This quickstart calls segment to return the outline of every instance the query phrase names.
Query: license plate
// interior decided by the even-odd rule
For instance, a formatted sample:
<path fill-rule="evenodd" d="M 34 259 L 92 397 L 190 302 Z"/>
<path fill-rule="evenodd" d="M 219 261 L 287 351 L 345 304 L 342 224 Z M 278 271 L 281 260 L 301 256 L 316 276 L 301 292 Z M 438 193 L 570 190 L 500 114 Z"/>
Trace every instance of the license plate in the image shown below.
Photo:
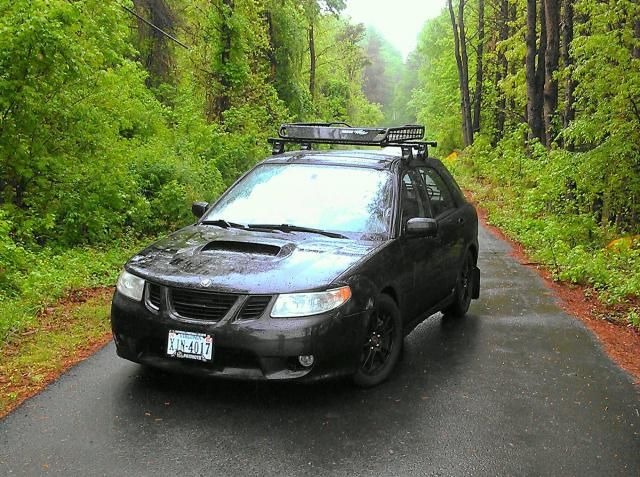
<path fill-rule="evenodd" d="M 176 358 L 189 359 L 201 361 L 211 361 L 213 357 L 214 346 L 212 336 L 205 334 L 181 331 L 170 330 L 168 334 L 167 351 L 167 355 Z"/>

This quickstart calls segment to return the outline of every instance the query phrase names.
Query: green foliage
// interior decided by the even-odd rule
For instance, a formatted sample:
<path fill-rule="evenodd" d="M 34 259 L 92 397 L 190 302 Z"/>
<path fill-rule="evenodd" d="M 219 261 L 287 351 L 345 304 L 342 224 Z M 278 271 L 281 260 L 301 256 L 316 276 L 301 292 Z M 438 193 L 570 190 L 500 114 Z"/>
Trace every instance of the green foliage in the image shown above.
<path fill-rule="evenodd" d="M 0 69 L 3 73 L 0 83 L 0 108 L 3 112 L 0 124 L 0 169 L 3 178 L 2 199 L 20 233 L 20 238 L 41 240 L 49 231 L 63 224 L 71 236 L 60 234 L 62 239 L 74 240 L 84 232 L 73 225 L 73 216 L 77 211 L 66 209 L 65 194 L 77 188 L 79 184 L 92 188 L 94 167 L 88 165 L 94 157 L 99 169 L 113 170 L 115 177 L 120 173 L 119 166 L 111 154 L 105 156 L 105 151 L 119 134 L 125 110 L 113 117 L 117 100 L 125 100 L 130 86 L 135 84 L 136 67 L 122 57 L 129 50 L 122 38 L 124 30 L 115 20 L 117 13 L 116 6 L 99 9 L 97 15 L 87 15 L 98 2 L 75 3 L 55 2 L 15 2 L 3 8 L 0 43 Z M 94 224 L 99 236 L 106 225 L 99 217 Z"/>
<path fill-rule="evenodd" d="M 365 96 L 363 92 L 363 77 L 366 60 L 365 52 L 361 44 L 364 38 L 365 32 L 362 25 L 351 25 L 342 18 L 331 15 L 326 15 L 318 20 L 319 30 L 316 34 L 318 92 L 313 112 L 309 118 L 326 122 L 341 121 L 356 125 L 375 125 L 382 121 L 381 106 Z"/>
<path fill-rule="evenodd" d="M 191 222 L 190 203 L 196 200 L 212 201 L 239 176 L 268 154 L 267 137 L 275 134 L 280 123 L 292 120 L 337 120 L 369 125 L 381 121 L 380 107 L 368 101 L 360 89 L 365 54 L 360 42 L 364 30 L 337 16 L 344 7 L 343 0 L 296 2 L 292 0 L 155 0 L 111 2 L 92 0 L 0 0 L 0 343 L 34 319 L 34 313 L 71 289 L 114 282 L 116 272 L 141 238 L 165 233 Z M 309 88 L 309 27 L 313 24 L 317 41 L 317 96 L 313 102 Z M 121 3 L 163 26 L 190 47 L 187 51 L 121 9 Z"/>
<path fill-rule="evenodd" d="M 36 313 L 51 305 L 58 299 L 72 290 L 83 287 L 113 284 L 125 260 L 142 246 L 141 242 L 134 241 L 112 242 L 106 248 L 79 248 L 67 250 L 58 253 L 48 250 L 37 253 L 17 250 L 23 260 L 19 263 L 14 263 L 9 278 L 13 279 L 10 287 L 4 286 L 0 292 L 0 349 L 10 333 L 18 332 L 35 321 Z"/>
<path fill-rule="evenodd" d="M 370 26 L 366 33 L 366 44 L 365 49 L 367 57 L 367 61 L 363 77 L 363 92 L 369 100 L 382 106 L 384 114 L 383 123 L 388 124 L 393 124 L 397 112 L 394 108 L 394 103 L 396 88 L 400 82 L 405 71 L 404 64 L 400 52 L 392 45 L 377 31 Z"/>
<path fill-rule="evenodd" d="M 428 21 L 420 35 L 416 52 L 419 69 L 419 87 L 414 90 L 411 105 L 414 109 L 419 123 L 425 125 L 429 138 L 439 141 L 439 152 L 446 154 L 451 151 L 462 147 L 462 139 L 460 107 L 460 97 L 456 64 L 452 54 L 453 50 L 453 38 L 450 21 L 447 12 L 443 10 L 440 16 L 435 19 Z"/>
<path fill-rule="evenodd" d="M 526 3 L 519 0 L 506 2 L 485 2 L 485 25 L 496 25 L 486 31 L 480 129 L 473 143 L 451 167 L 466 187 L 473 190 L 480 205 L 489 211 L 489 220 L 523 245 L 534 260 L 547 267 L 555 278 L 596 288 L 602 299 L 612 303 L 623 303 L 640 297 L 640 150 L 640 6 L 634 0 L 574 0 L 574 36 L 554 75 L 559 87 L 557 111 L 551 111 L 552 135 L 546 147 L 537 140 L 531 140 L 526 117 L 527 93 L 525 63 Z M 440 143 L 439 151 L 443 156 L 462 147 L 459 81 L 454 53 L 452 24 L 447 11 L 427 22 L 420 37 L 416 56 L 421 80 L 414 91 L 412 104 L 420 122 L 424 122 Z M 467 1 L 464 15 L 468 40 L 470 88 L 473 97 L 477 39 L 477 20 L 479 0 Z M 638 310 L 631 309 L 627 321 L 638 327 Z M 563 26 L 567 26 L 567 2 L 562 2 Z M 544 57 L 537 56 L 539 68 L 544 66 Z"/>
<path fill-rule="evenodd" d="M 633 326 L 638 329 L 640 329 L 640 313 L 636 310 L 632 310 L 628 313 L 627 317 L 627 321 Z"/>
<path fill-rule="evenodd" d="M 12 226 L 4 236 L 29 248 L 40 245 L 69 246 L 77 244 L 98 244 L 127 233 L 149 234 L 182 224 L 189 219 L 188 202 L 196 198 L 214 199 L 222 190 L 267 153 L 266 138 L 275 133 L 278 124 L 291 118 L 288 108 L 299 119 L 321 117 L 330 120 L 378 122 L 379 110 L 365 100 L 358 83 L 363 66 L 358 29 L 331 14 L 345 7 L 341 2 L 309 2 L 304 9 L 296 2 L 237 0 L 233 2 L 196 2 L 193 10 L 162 2 L 147 2 L 142 13 L 153 14 L 153 8 L 160 8 L 190 26 L 192 51 L 175 50 L 166 38 L 150 35 L 144 24 L 136 23 L 141 33 L 133 38 L 129 28 L 135 21 L 116 4 L 105 4 L 92 0 L 69 2 L 62 0 L 4 2 L 0 3 L 0 72 L 0 207 Z M 310 103 L 308 91 L 304 95 L 307 30 L 306 23 L 309 13 L 317 25 L 319 56 L 318 86 L 322 93 L 315 104 Z M 148 65 L 154 63 L 153 52 L 161 50 L 162 60 L 176 65 L 176 74 L 153 78 L 154 90 L 147 89 L 148 73 L 134 59 L 136 45 L 144 49 Z"/>
<path fill-rule="evenodd" d="M 577 164 L 581 162 L 582 154 L 558 150 L 549 152 L 543 146 L 526 149 L 521 143 L 525 128 L 506 137 L 494 149 L 487 138 L 480 137 L 451 167 L 459 181 L 473 192 L 478 205 L 488 210 L 490 223 L 499 227 L 524 246 L 534 261 L 548 268 L 556 279 L 589 286 L 599 291 L 601 298 L 611 303 L 618 303 L 640 296 L 640 241 L 636 239 L 615 240 L 620 236 L 614 225 L 601 225 L 596 214 L 586 208 L 585 196 L 573 181 Z"/>
<path fill-rule="evenodd" d="M 392 100 L 390 106 L 386 108 L 387 112 L 385 119 L 385 124 L 396 125 L 418 124 L 415 105 L 412 102 L 412 95 L 419 85 L 419 66 L 417 52 L 410 53 L 406 61 L 402 66 L 398 81 L 394 85 L 394 91 Z M 430 140 L 434 136 L 430 130 L 428 134 Z"/>
<path fill-rule="evenodd" d="M 577 106 L 581 113 L 564 133 L 565 138 L 577 147 L 587 151 L 580 156 L 576 173 L 576 180 L 585 200 L 600 204 L 602 223 L 614 222 L 620 229 L 637 232 L 640 219 L 640 33 L 638 26 L 640 7 L 637 2 L 626 0 L 620 1 L 598 2 L 591 0 L 582 0 L 577 4 L 578 12 L 590 18 L 580 28 L 581 34 L 572 43 L 572 52 L 576 62 L 574 76 L 578 83 L 576 94 Z"/>
<path fill-rule="evenodd" d="M 363 58 L 364 69 L 362 77 L 362 89 L 367 100 L 379 106 L 381 111 L 378 122 L 369 122 L 365 124 L 377 124 L 387 126 L 397 126 L 416 123 L 416 114 L 410 103 L 413 90 L 418 87 L 418 65 L 415 52 L 410 55 L 408 59 L 404 61 L 400 52 L 391 44 L 374 28 L 369 27 L 362 41 L 366 58 Z"/>
<path fill-rule="evenodd" d="M 271 27 L 271 49 L 269 57 L 274 86 L 282 100 L 295 120 L 303 120 L 313 109 L 310 95 L 303 68 L 306 63 L 307 35 L 307 23 L 303 8 L 300 7 L 300 3 L 292 0 L 272 0 L 267 3 L 266 10 Z"/>
<path fill-rule="evenodd" d="M 7 217 L 5 212 L 0 209 L 0 289 L 9 295 L 13 295 L 17 293 L 19 289 L 19 285 L 20 275 L 19 271 L 25 267 L 29 261 L 31 257 L 28 251 L 23 248 L 18 246 L 12 239 L 10 233 L 13 228 L 13 224 Z"/>

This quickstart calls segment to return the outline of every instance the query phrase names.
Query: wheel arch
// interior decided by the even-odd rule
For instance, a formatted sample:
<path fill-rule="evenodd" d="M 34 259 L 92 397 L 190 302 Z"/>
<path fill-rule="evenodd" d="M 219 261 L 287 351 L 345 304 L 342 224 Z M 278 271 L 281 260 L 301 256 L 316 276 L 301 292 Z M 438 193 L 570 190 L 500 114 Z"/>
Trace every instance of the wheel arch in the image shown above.
<path fill-rule="evenodd" d="M 469 246 L 468 250 L 472 255 L 473 262 L 474 266 L 473 274 L 474 278 L 473 280 L 472 299 L 478 299 L 480 296 L 480 271 L 478 267 L 478 244 L 473 243 Z"/>
<path fill-rule="evenodd" d="M 479 254 L 478 247 L 475 243 L 471 243 L 473 244 L 470 244 L 467 250 L 471 253 L 474 261 L 474 265 L 477 266 L 479 256 L 477 255 Z"/>
<path fill-rule="evenodd" d="M 384 294 L 390 296 L 388 297 L 392 298 L 396 305 L 400 308 L 400 303 L 398 295 L 394 287 L 390 285 L 385 287 L 380 291 L 380 294 Z"/>

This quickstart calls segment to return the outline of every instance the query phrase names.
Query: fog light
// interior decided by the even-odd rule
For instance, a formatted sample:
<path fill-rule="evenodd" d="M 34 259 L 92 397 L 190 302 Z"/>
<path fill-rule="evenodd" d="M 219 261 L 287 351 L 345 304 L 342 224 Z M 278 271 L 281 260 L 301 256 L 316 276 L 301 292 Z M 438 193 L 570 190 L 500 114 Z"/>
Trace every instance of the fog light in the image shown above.
<path fill-rule="evenodd" d="M 313 365 L 315 360 L 313 355 L 300 355 L 298 358 L 299 363 L 304 367 L 308 368 L 312 366 Z"/>

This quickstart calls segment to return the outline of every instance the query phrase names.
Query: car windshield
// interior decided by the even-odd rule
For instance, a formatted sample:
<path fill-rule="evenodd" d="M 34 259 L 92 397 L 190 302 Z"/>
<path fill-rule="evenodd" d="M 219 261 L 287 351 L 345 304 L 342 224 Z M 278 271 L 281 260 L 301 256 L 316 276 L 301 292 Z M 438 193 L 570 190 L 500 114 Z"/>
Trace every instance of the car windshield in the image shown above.
<path fill-rule="evenodd" d="M 386 171 L 357 167 L 318 165 L 312 164 L 264 164 L 257 167 L 232 188 L 207 214 L 203 221 L 223 220 L 246 225 L 257 224 L 288 225 L 311 228 L 374 239 L 389 236 L 392 198 L 392 175 Z"/>

